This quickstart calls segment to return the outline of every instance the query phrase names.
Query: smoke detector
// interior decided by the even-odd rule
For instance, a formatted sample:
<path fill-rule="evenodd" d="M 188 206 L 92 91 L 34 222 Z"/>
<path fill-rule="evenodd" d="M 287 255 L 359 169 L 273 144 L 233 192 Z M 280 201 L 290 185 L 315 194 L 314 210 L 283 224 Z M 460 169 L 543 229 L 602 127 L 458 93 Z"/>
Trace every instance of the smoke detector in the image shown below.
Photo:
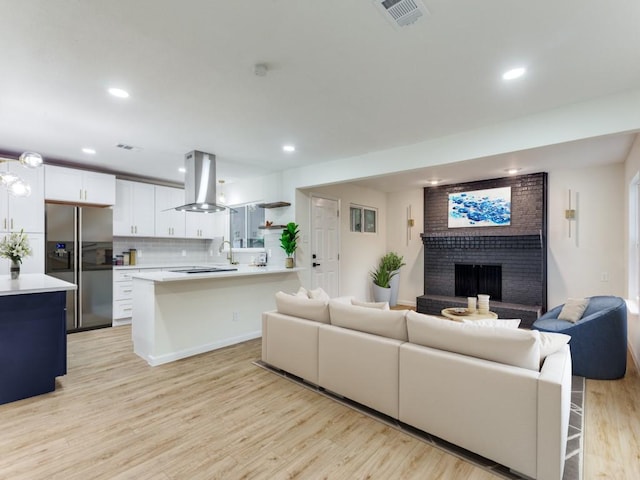
<path fill-rule="evenodd" d="M 386 19 L 391 22 L 394 27 L 400 27 L 407 26 L 413 23 L 420 17 L 429 13 L 421 0 L 373 0 L 373 1 Z"/>

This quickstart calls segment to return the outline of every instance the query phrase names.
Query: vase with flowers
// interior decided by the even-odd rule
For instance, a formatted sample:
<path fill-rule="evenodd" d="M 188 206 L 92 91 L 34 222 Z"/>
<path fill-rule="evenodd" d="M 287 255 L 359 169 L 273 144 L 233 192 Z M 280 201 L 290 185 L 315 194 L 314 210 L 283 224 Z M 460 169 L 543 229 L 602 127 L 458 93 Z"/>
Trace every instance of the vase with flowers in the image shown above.
<path fill-rule="evenodd" d="M 3 238 L 0 242 L 0 257 L 8 258 L 11 262 L 11 266 L 10 271 L 11 275 L 11 279 L 18 279 L 20 272 L 20 266 L 24 257 L 26 257 L 32 254 L 27 235 L 26 235 L 22 229 L 20 232 L 13 232 Z"/>

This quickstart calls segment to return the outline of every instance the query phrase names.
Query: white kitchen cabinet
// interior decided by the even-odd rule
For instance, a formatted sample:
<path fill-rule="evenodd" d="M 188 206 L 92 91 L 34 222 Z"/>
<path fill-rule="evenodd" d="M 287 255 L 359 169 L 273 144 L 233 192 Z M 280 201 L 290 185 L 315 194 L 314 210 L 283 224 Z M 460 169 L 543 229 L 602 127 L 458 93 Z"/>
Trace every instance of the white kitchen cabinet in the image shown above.
<path fill-rule="evenodd" d="M 114 205 L 116 200 L 115 175 L 106 174 L 50 165 L 45 165 L 45 200 L 82 204 L 101 205 Z"/>
<path fill-rule="evenodd" d="M 155 237 L 170 237 L 185 238 L 185 213 L 180 211 L 176 211 L 175 207 L 184 204 L 185 196 L 183 189 L 155 185 Z"/>
<path fill-rule="evenodd" d="M 130 323 L 132 314 L 133 286 L 131 274 L 139 272 L 139 269 L 128 269 L 126 270 L 114 270 L 113 273 L 113 326 L 117 326 Z"/>
<path fill-rule="evenodd" d="M 0 232 L 20 231 L 22 229 L 26 232 L 44 232 L 44 172 L 42 168 L 26 168 L 17 163 L 9 163 L 6 168 L 11 172 L 17 175 L 31 187 L 31 194 L 27 197 L 16 197 L 8 193 L 6 188 L 0 189 Z"/>
<path fill-rule="evenodd" d="M 133 296 L 133 287 L 132 274 L 142 271 L 146 273 L 151 272 L 160 271 L 160 268 L 146 268 L 144 269 L 121 269 L 123 270 L 114 269 L 113 274 L 113 295 L 112 326 L 131 324 Z"/>
<path fill-rule="evenodd" d="M 214 217 L 220 213 L 185 212 L 186 238 L 214 238 Z"/>
<path fill-rule="evenodd" d="M 214 214 L 213 215 L 213 225 L 214 230 L 213 233 L 213 237 L 224 237 L 228 240 L 230 238 L 229 229 L 229 212 L 219 212 Z"/>
<path fill-rule="evenodd" d="M 116 201 L 113 211 L 113 234 L 116 236 L 138 236 L 151 237 L 155 236 L 155 186 L 151 184 L 121 180 L 116 180 Z"/>
<path fill-rule="evenodd" d="M 23 258 L 21 265 L 21 273 L 39 273 L 44 274 L 45 272 L 44 266 L 45 262 L 45 248 L 44 233 L 28 233 L 27 235 L 32 253 L 33 255 Z M 0 258 L 0 274 L 9 274 L 11 262 L 10 259 Z M 1 238 L 9 234 L 5 233 L 0 235 Z"/>

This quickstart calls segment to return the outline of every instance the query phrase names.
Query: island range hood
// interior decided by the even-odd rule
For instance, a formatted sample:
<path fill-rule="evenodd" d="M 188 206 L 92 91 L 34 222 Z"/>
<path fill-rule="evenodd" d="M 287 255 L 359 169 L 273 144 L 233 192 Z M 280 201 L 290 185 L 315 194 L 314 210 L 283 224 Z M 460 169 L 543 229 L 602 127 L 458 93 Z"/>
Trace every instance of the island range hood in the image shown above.
<path fill-rule="evenodd" d="M 185 155 L 185 204 L 174 208 L 175 210 L 189 212 L 212 213 L 231 209 L 223 205 L 217 204 L 216 191 L 217 182 L 216 177 L 216 163 L 214 154 L 193 150 Z"/>

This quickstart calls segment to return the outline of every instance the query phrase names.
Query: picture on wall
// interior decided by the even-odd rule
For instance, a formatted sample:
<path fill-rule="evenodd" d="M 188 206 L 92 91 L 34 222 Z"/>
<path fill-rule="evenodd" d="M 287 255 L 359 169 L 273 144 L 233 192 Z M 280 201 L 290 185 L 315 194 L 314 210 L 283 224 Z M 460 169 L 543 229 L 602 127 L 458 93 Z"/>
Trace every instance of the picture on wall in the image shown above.
<path fill-rule="evenodd" d="M 448 228 L 475 227 L 502 226 L 510 225 L 511 217 L 511 187 L 496 188 L 455 193 L 450 193 L 448 200 Z"/>

